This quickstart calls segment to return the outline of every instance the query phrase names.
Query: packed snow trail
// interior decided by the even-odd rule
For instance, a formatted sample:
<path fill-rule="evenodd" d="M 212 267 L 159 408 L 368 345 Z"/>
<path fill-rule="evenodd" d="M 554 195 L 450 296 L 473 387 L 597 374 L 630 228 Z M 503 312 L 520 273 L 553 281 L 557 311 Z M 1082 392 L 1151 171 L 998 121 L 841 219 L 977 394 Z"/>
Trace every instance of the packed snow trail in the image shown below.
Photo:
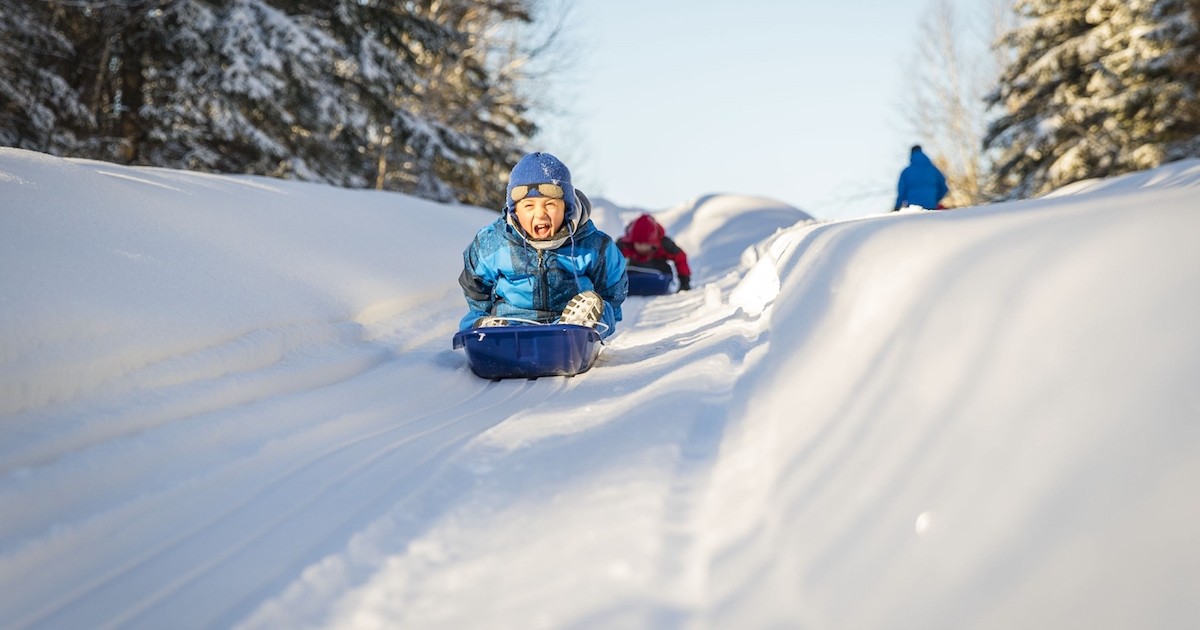
<path fill-rule="evenodd" d="M 8 152 L 10 178 L 31 201 L 10 218 L 13 233 L 44 246 L 23 261 L 33 281 L 16 287 L 43 319 L 19 321 L 31 334 L 6 337 L 10 367 L 23 389 L 11 391 L 0 444 L 0 504 L 21 507 L 0 512 L 0 610 L 11 627 L 229 627 L 246 618 L 270 618 L 271 600 L 285 591 L 303 592 L 304 608 L 335 604 L 328 594 L 310 593 L 308 575 L 330 564 L 346 564 L 348 588 L 370 576 L 385 555 L 358 558 L 351 550 L 383 529 L 389 550 L 403 550 L 448 515 L 491 504 L 497 468 L 533 485 L 546 481 L 520 471 L 538 469 L 545 444 L 582 439 L 586 446 L 548 451 L 597 458 L 607 449 L 614 463 L 639 451 L 689 453 L 681 463 L 658 463 L 661 489 L 679 520 L 687 512 L 685 482 L 670 477 L 715 447 L 722 421 L 716 414 L 758 332 L 720 309 L 677 326 L 720 289 L 667 298 L 654 305 L 630 299 L 621 335 L 606 348 L 593 372 L 576 378 L 489 382 L 470 375 L 462 352 L 448 346 L 464 304 L 452 270 L 472 231 L 495 215 L 471 210 L 458 237 L 382 270 L 390 275 L 434 260 L 445 277 L 404 279 L 426 299 L 373 288 L 364 304 L 345 289 L 382 282 L 353 273 L 341 277 L 315 266 L 311 298 L 275 270 L 291 268 L 289 249 L 313 259 L 328 258 L 329 241 L 358 239 L 356 229 L 380 230 L 373 206 L 394 216 L 397 199 L 256 178 L 226 178 Z M 86 329 L 61 328 L 68 311 L 53 311 L 56 289 L 77 292 L 81 313 L 97 313 Z M 367 225 L 329 230 L 324 223 L 349 211 L 344 198 L 368 207 L 355 209 Z M 234 276 L 205 270 L 209 251 L 241 260 Z M 87 359 L 56 362 L 79 334 L 94 337 Z M 102 267 L 109 259 L 117 265 L 107 284 L 81 272 L 80 264 Z M 661 574 L 686 561 L 681 549 L 656 560 Z M 44 203 L 60 174 L 73 180 L 56 203 Z M 178 316 L 153 298 L 174 294 Z M 775 210 L 787 223 L 806 218 L 796 210 Z M 420 225 L 420 217 L 401 213 L 398 228 Z M 725 339 L 716 346 L 690 344 L 699 336 Z M 385 262 L 396 245 L 372 249 Z M 307 210 L 312 200 L 340 214 Z M 785 225 L 759 224 L 759 236 Z M 587 434 L 608 434 L 598 445 Z M 229 245 L 214 236 L 235 234 Z"/>
<path fill-rule="evenodd" d="M 376 323 L 368 339 L 320 339 L 321 344 L 300 347 L 268 366 L 121 397 L 91 417 L 68 419 L 85 431 L 50 434 L 68 442 L 17 448 L 18 482 L 3 485 L 4 502 L 23 506 L 0 517 L 9 544 L 0 598 L 17 627 L 225 627 L 247 615 L 259 601 L 286 586 L 311 564 L 344 551 L 349 541 L 417 506 L 427 527 L 448 510 L 472 510 L 475 502 L 495 499 L 473 488 L 498 468 L 540 468 L 538 442 L 582 438 L 592 431 L 611 433 L 599 445 L 615 442 L 644 451 L 678 451 L 682 459 L 643 484 L 662 486 L 663 522 L 685 530 L 695 469 L 713 454 L 723 423 L 719 410 L 760 330 L 731 313 L 688 319 L 711 292 L 628 302 L 622 334 L 604 350 L 594 370 L 581 377 L 488 382 L 468 373 L 462 353 L 449 350 L 450 325 L 433 326 L 435 333 L 403 352 L 388 351 L 406 344 L 398 333 L 439 321 L 454 322 L 462 308 L 460 296 L 449 296 L 417 315 L 406 313 Z M 662 552 L 630 559 L 630 570 L 671 573 L 689 561 L 685 535 L 674 535 Z M 417 533 L 388 532 L 390 551 L 400 551 Z M 642 389 L 654 390 L 653 404 L 627 410 L 621 399 L 638 400 Z M 334 368 L 338 357 L 363 357 L 344 370 Z M 688 340 L 715 335 L 722 341 L 694 347 Z M 421 397 L 413 396 L 406 383 L 421 383 Z M 102 552 L 81 553 L 103 539 Z M 40 529 L 47 523 L 58 524 L 49 537 Z M 638 427 L 648 415 L 657 418 L 651 427 Z M 164 413 L 163 399 L 174 403 L 174 413 Z M 68 421 L 47 412 L 44 422 Z M 525 422 L 539 425 L 532 433 L 520 428 Z M 647 545 L 657 534 L 641 531 Z M 629 454 L 609 453 L 615 462 Z M 239 388 L 253 396 L 229 394 Z"/>

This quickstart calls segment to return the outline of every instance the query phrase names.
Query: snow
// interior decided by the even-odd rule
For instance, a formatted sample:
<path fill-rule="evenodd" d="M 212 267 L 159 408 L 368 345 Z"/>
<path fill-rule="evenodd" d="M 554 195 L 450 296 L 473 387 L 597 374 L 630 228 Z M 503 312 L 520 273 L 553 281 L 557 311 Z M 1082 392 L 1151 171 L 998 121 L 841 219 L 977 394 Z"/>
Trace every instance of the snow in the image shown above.
<path fill-rule="evenodd" d="M 1081 182 L 1042 199 L 946 212 L 911 212 L 826 223 L 767 198 L 704 195 L 655 213 L 694 261 L 693 292 L 627 301 L 622 324 L 591 371 L 577 377 L 491 382 L 474 377 L 449 342 L 465 304 L 456 283 L 463 248 L 494 213 L 403 196 L 268 179 L 129 167 L 0 148 L 0 618 L 6 628 L 764 628 L 1179 628 L 1200 626 L 1200 286 L 1200 159 L 1104 181 Z M 641 211 L 600 199 L 595 220 L 611 234 Z"/>

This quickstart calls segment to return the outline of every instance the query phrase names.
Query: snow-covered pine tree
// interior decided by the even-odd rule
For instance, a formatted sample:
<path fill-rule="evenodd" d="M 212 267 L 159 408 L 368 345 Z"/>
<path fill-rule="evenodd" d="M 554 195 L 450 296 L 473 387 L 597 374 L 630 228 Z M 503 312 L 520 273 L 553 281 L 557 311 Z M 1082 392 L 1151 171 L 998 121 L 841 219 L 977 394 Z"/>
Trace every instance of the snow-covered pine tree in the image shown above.
<path fill-rule="evenodd" d="M 0 145 L 57 153 L 70 151 L 77 146 L 77 130 L 94 127 L 96 120 L 83 100 L 88 94 L 71 82 L 72 60 L 76 58 L 76 48 L 72 39 L 63 29 L 63 20 L 52 4 L 17 0 L 0 0 Z"/>
<path fill-rule="evenodd" d="M 1080 179 L 1113 175 L 1151 167 L 1172 159 L 1198 154 L 1197 93 L 1200 89 L 1197 70 L 1200 3 L 1191 0 L 1018 0 L 1015 6 L 1024 23 L 1005 37 L 1004 44 L 1015 49 L 1015 61 L 1003 72 L 998 89 L 987 98 L 991 105 L 1001 107 L 1004 113 L 991 123 L 983 143 L 997 152 L 996 175 L 998 185 L 1010 199 L 1035 196 Z"/>
<path fill-rule="evenodd" d="M 530 49 L 524 26 L 534 23 L 531 3 L 518 0 L 498 0 L 487 4 L 464 0 L 429 5 L 430 19 L 454 25 L 455 30 L 465 36 L 456 55 L 429 66 L 424 89 L 417 93 L 411 105 L 425 109 L 449 131 L 441 136 L 444 146 L 463 159 L 452 161 L 435 155 L 430 170 L 441 180 L 460 192 L 460 201 L 488 207 L 501 207 L 504 202 L 504 182 L 512 165 L 519 159 L 527 139 L 536 133 L 537 128 L 527 116 L 529 96 L 522 92 L 526 65 L 537 52 Z M 560 31 L 556 29 L 541 29 L 540 37 L 555 38 Z"/>
<path fill-rule="evenodd" d="M 138 148 L 138 162 L 210 171 L 267 174 L 361 188 L 370 181 L 358 149 L 363 133 L 354 134 L 354 126 L 363 127 L 370 116 L 361 100 L 348 91 L 344 76 L 354 64 L 347 51 L 313 16 L 289 14 L 262 0 L 230 0 L 218 3 L 195 0 L 177 0 L 152 13 L 147 21 L 155 47 L 142 48 L 146 57 L 141 114 L 146 133 Z"/>
<path fill-rule="evenodd" d="M 419 65 L 417 81 L 399 99 L 400 110 L 427 125 L 434 133 L 417 134 L 409 133 L 379 147 L 378 187 L 406 189 L 431 198 L 444 198 L 450 190 L 458 201 L 486 207 L 500 207 L 503 203 L 503 183 L 512 164 L 518 159 L 524 144 L 538 129 L 525 115 L 527 98 L 522 92 L 522 65 L 531 53 L 518 46 L 522 26 L 532 22 L 531 3 L 521 0 L 497 0 L 486 3 L 468 0 L 417 3 L 413 11 L 421 17 L 450 29 L 457 36 L 451 46 L 438 49 L 423 47 L 424 62 Z"/>
<path fill-rule="evenodd" d="M 101 4 L 73 0 L 0 0 L 1 33 L 23 33 L 22 38 L 0 41 L 0 55 L 24 55 L 25 65 L 0 65 L 0 111 L 4 143 L 60 154 L 198 170 L 289 176 L 353 187 L 377 185 L 435 199 L 477 202 L 480 191 L 496 190 L 496 173 L 506 169 L 534 128 L 522 115 L 525 107 L 512 74 L 489 55 L 489 32 L 509 21 L 529 21 L 528 0 L 427 0 L 408 2 L 377 0 L 107 0 Z M 36 40 L 45 44 L 21 49 L 4 44 Z"/>
<path fill-rule="evenodd" d="M 443 131 L 421 111 L 403 107 L 407 96 L 418 86 L 433 53 L 455 47 L 459 34 L 418 14 L 412 4 L 353 0 L 229 0 L 219 3 L 185 0 L 171 4 L 160 17 L 167 56 L 172 60 L 155 74 L 155 88 L 146 110 L 156 132 L 149 153 L 154 164 L 183 159 L 189 168 L 290 176 L 351 187 L 366 187 L 376 182 L 380 146 L 428 145 Z M 455 198 L 456 191 L 446 186 L 394 186 L 390 188 L 444 201 Z M 412 162 L 416 156 L 408 154 L 397 162 Z"/>
<path fill-rule="evenodd" d="M 1136 136 L 1142 142 L 1133 152 L 1132 159 L 1138 168 L 1147 168 L 1178 159 L 1200 155 L 1200 0 L 1159 0 L 1144 8 L 1148 19 L 1130 38 L 1130 54 L 1125 58 L 1118 57 L 1113 61 L 1118 64 L 1129 63 L 1128 71 L 1138 78 L 1136 94 L 1131 95 L 1131 103 L 1146 102 L 1148 107 L 1133 110 L 1129 117 Z"/>

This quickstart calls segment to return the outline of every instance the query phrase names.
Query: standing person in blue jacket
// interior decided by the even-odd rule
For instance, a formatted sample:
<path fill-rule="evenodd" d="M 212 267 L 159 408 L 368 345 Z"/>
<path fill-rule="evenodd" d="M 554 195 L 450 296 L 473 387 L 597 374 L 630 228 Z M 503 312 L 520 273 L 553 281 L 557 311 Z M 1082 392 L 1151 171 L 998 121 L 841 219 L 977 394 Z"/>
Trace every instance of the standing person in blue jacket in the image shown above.
<path fill-rule="evenodd" d="M 548 323 L 556 321 L 599 328 L 602 338 L 611 335 L 622 316 L 621 306 L 628 292 L 625 259 L 611 237 L 598 229 L 590 219 L 591 202 L 572 186 L 570 173 L 565 164 L 549 153 L 538 152 L 525 155 L 511 171 L 506 191 L 506 204 L 501 217 L 480 230 L 463 254 L 464 268 L 459 279 L 469 310 L 460 322 L 460 331 L 475 327 L 509 325 L 509 317 Z"/>
<path fill-rule="evenodd" d="M 948 192 L 945 177 L 922 151 L 918 144 L 911 148 L 910 164 L 901 172 L 898 184 L 898 194 L 893 211 L 910 206 L 917 206 L 930 210 L 938 208 L 940 201 Z"/>

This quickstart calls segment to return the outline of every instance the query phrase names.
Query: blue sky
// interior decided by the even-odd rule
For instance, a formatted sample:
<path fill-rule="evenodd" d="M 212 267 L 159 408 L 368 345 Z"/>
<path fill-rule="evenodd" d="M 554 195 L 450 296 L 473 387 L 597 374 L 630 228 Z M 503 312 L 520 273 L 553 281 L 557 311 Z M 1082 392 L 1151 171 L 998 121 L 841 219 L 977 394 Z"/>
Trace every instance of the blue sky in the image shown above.
<path fill-rule="evenodd" d="M 723 192 L 761 195 L 786 202 L 820 218 L 845 218 L 890 210 L 897 173 L 906 165 L 909 145 L 922 141 L 911 132 L 903 108 L 920 22 L 931 0 L 840 1 L 764 0 L 719 1 L 713 0 L 575 0 L 569 28 L 576 58 L 569 77 L 560 79 L 554 99 L 569 113 L 548 125 L 536 148 L 554 153 L 567 161 L 580 188 L 625 206 L 664 209 L 706 193 Z M 956 0 L 965 9 L 973 0 Z"/>

